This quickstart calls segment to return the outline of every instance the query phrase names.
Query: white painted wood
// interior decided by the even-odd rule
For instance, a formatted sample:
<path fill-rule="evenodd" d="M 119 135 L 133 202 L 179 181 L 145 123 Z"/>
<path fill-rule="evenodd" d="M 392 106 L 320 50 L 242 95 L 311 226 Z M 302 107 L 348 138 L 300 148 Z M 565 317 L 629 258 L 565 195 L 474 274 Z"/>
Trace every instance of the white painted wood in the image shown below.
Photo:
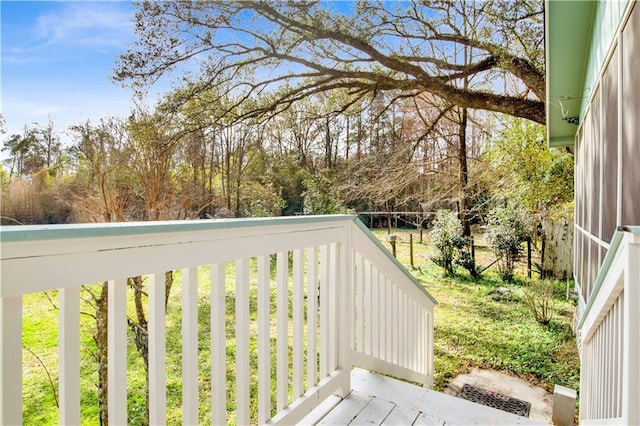
<path fill-rule="evenodd" d="M 0 298 L 0 425 L 22 424 L 22 391 L 15 391 L 22 388 L 22 297 Z M 3 276 L 2 284 L 7 285 L 11 283 L 18 288 L 19 281 L 6 281 Z"/>
<path fill-rule="evenodd" d="M 277 359 L 276 364 L 277 371 L 276 375 L 277 379 L 276 406 L 278 412 L 284 409 L 288 404 L 288 391 L 289 387 L 288 370 L 288 364 L 289 360 L 288 351 L 288 304 L 289 300 L 288 293 L 288 252 L 277 252 L 277 305 L 276 309 L 277 321 L 277 341 L 276 345 Z"/>
<path fill-rule="evenodd" d="M 552 421 L 555 426 L 574 426 L 574 420 L 577 394 L 574 389 L 570 389 L 556 384 L 554 387 L 552 410 Z"/>
<path fill-rule="evenodd" d="M 404 367 L 408 367 L 409 343 L 409 334 L 408 336 L 409 318 L 408 299 L 406 294 L 403 291 L 402 296 L 402 302 L 401 306 L 402 314 L 402 345 L 401 343 L 402 356 L 400 360 L 400 365 Z"/>
<path fill-rule="evenodd" d="M 316 424 L 342 401 L 342 398 L 335 395 L 331 395 L 326 399 L 322 402 L 307 415 L 296 424 L 303 426 Z"/>
<path fill-rule="evenodd" d="M 338 261 L 339 263 L 337 243 L 329 244 L 329 301 L 328 306 L 329 310 L 328 333 L 329 340 L 328 351 L 328 363 L 329 373 L 337 369 L 337 354 L 338 324 L 344 325 L 344 320 L 349 318 L 346 314 L 346 307 L 338 301 L 339 270 Z M 342 323 L 338 322 L 338 318 L 342 318 Z"/>
<path fill-rule="evenodd" d="M 358 253 L 356 253 L 356 275 L 357 273 L 356 282 L 356 336 L 356 349 L 360 351 L 364 351 L 364 339 L 365 315 L 364 311 L 365 301 L 365 294 L 364 285 L 365 279 L 364 274 L 365 262 L 363 257 Z"/>
<path fill-rule="evenodd" d="M 271 302 L 270 298 L 271 294 L 270 289 L 270 257 L 267 255 L 257 257 L 258 281 L 258 423 L 263 424 L 271 417 L 270 413 L 271 407 L 271 370 L 270 329 L 271 321 L 270 310 Z"/>
<path fill-rule="evenodd" d="M 199 424 L 198 400 L 199 402 L 198 378 L 198 269 L 194 267 L 182 269 L 181 273 L 182 283 L 182 406 L 183 424 L 188 425 L 195 425 Z"/>
<path fill-rule="evenodd" d="M 372 267 L 371 263 L 367 261 L 365 264 L 364 283 L 365 302 L 364 307 L 365 322 L 364 326 L 365 336 L 364 353 L 371 355 L 372 351 L 373 332 L 372 330 L 373 304 L 372 285 L 371 287 L 372 277 Z"/>
<path fill-rule="evenodd" d="M 374 268 L 371 275 L 371 280 L 369 283 L 371 290 L 371 321 L 370 325 L 371 329 L 371 350 L 370 354 L 375 357 L 380 357 L 380 304 L 379 279 L 379 271 Z"/>
<path fill-rule="evenodd" d="M 590 295 L 595 299 L 592 306 L 588 313 L 581 330 L 583 340 L 588 340 L 598 327 L 600 323 L 624 287 L 624 281 L 622 280 L 624 272 L 624 261 L 628 248 L 622 243 L 619 249 L 619 253 L 614 259 L 607 275 L 598 293 Z"/>
<path fill-rule="evenodd" d="M 166 424 L 166 341 L 165 288 L 165 273 L 157 273 L 148 276 L 149 312 L 148 330 L 149 352 L 149 420 L 151 425 L 161 425 Z"/>
<path fill-rule="evenodd" d="M 399 321 L 400 317 L 399 296 L 399 291 L 396 285 L 393 286 L 392 303 L 392 326 L 393 350 L 392 359 L 389 361 L 394 364 L 399 364 L 399 351 L 400 341 L 399 337 L 401 331 Z"/>
<path fill-rule="evenodd" d="M 308 311 L 307 318 L 307 387 L 310 388 L 314 386 L 318 383 L 318 368 L 317 364 L 318 344 L 318 283 L 318 251 L 316 247 L 307 248 L 307 307 Z"/>
<path fill-rule="evenodd" d="M 353 420 L 364 408 L 372 399 L 372 397 L 357 392 L 353 392 L 340 403 L 317 424 L 320 425 L 338 425 L 342 426 L 350 424 Z"/>
<path fill-rule="evenodd" d="M 56 227 L 44 226 L 24 226 L 12 229 L 3 227 L 1 234 L 3 238 L 3 250 L 0 254 L 0 259 L 5 260 L 33 256 L 61 255 L 84 252 L 91 252 L 102 249 L 110 251 L 128 247 L 139 247 L 142 240 L 152 246 L 159 246 L 177 244 L 181 245 L 204 242 L 214 247 L 227 240 L 255 241 L 256 234 L 268 238 L 287 235 L 292 239 L 286 247 L 297 248 L 304 247 L 298 241 L 311 241 L 310 235 L 325 234 L 324 241 L 340 240 L 345 224 L 353 224 L 353 217 L 343 217 L 344 220 L 319 221 L 315 223 L 301 223 L 309 217 L 292 219 L 288 224 L 276 224 L 265 222 L 259 226 L 249 226 L 260 220 L 256 218 L 225 221 L 227 226 L 222 228 L 214 225 L 226 225 L 220 221 L 206 221 L 202 220 L 167 222 L 126 222 L 126 230 L 122 231 L 123 223 L 83 224 L 90 232 L 80 233 L 69 228 L 83 228 L 82 224 Z M 13 233 L 23 233 L 20 237 L 12 239 L 8 238 Z M 185 224 L 192 225 L 190 230 L 185 230 Z M 334 235 L 332 239 L 327 240 L 326 235 Z M 256 253 L 250 251 L 248 256 L 252 257 Z M 165 230 L 151 229 L 155 227 Z"/>
<path fill-rule="evenodd" d="M 67 425 L 80 424 L 80 288 L 74 286 L 73 288 L 61 289 L 59 293 L 59 397 L 60 408 L 59 417 L 60 424 Z"/>
<path fill-rule="evenodd" d="M 121 278 L 139 275 L 143 271 L 166 270 L 175 270 L 190 266 L 230 261 L 237 259 L 329 243 L 343 238 L 344 229 L 331 227 L 298 232 L 293 230 L 277 233 L 264 230 L 264 238 L 256 239 L 256 233 L 250 233 L 245 236 L 234 236 L 231 232 L 222 238 L 209 233 L 209 240 L 199 241 L 205 237 L 195 237 L 191 235 L 172 235 L 155 239 L 150 236 L 123 236 L 118 244 L 98 238 L 94 242 L 57 240 L 52 248 L 47 249 L 55 256 L 39 256 L 36 252 L 28 257 L 14 257 L 5 252 L 14 248 L 3 243 L 2 280 L 8 282 L 21 281 L 21 286 L 0 286 L 0 297 L 8 297 L 36 292 L 68 287 L 73 284 L 79 286 L 88 282 L 99 282 L 106 277 Z M 48 246 L 49 242 L 30 243 L 30 247 L 37 251 L 39 246 Z M 74 246 L 74 242 L 86 248 L 85 253 Z M 75 271 L 70 283 L 69 270 Z M 212 250 L 211 247 L 224 247 L 224 250 Z"/>
<path fill-rule="evenodd" d="M 580 425 L 592 426 L 596 426 L 619 425 L 624 425 L 626 424 L 623 418 L 619 418 L 601 419 L 580 419 Z"/>
<path fill-rule="evenodd" d="M 127 369 L 122 367 L 127 365 L 127 299 L 126 295 L 127 286 L 126 279 L 108 281 L 108 384 L 109 396 L 108 400 L 109 420 L 110 425 L 120 425 L 127 424 Z"/>
<path fill-rule="evenodd" d="M 378 358 L 359 352 L 354 351 L 352 355 L 353 363 L 354 366 L 375 371 L 382 372 L 401 379 L 419 383 L 431 383 L 432 378 L 421 373 L 393 363 L 388 362 Z"/>
<path fill-rule="evenodd" d="M 616 409 L 615 413 L 618 413 L 618 417 L 622 415 L 622 381 L 620 378 L 623 373 L 623 347 L 622 343 L 624 338 L 624 326 L 623 328 L 624 314 L 623 310 L 624 304 L 624 292 L 619 299 L 618 305 L 619 309 L 617 309 L 617 326 L 618 334 L 617 332 L 618 340 L 617 347 L 616 376 L 620 379 L 617 388 Z"/>
<path fill-rule="evenodd" d="M 434 303 L 426 294 L 424 290 L 415 285 L 408 277 L 406 271 L 397 267 L 393 260 L 375 244 L 364 234 L 360 232 L 354 232 L 352 239 L 353 244 L 358 252 L 360 253 L 373 264 L 397 285 L 402 287 L 403 291 L 409 295 L 414 300 L 428 309 L 433 309 Z"/>
<path fill-rule="evenodd" d="M 417 339 L 415 343 L 416 347 L 416 361 L 415 359 L 417 371 L 424 372 L 427 370 L 424 367 L 424 360 L 423 343 L 425 338 L 424 325 L 425 318 L 424 316 L 423 309 L 416 304 L 416 327 Z"/>
<path fill-rule="evenodd" d="M 419 411 L 413 408 L 407 407 L 399 407 L 394 404 L 394 408 L 384 420 L 381 424 L 383 426 L 400 426 L 413 425 L 417 418 L 420 413 Z"/>
<path fill-rule="evenodd" d="M 427 413 L 421 413 L 414 422 L 414 426 L 445 426 L 445 421 L 439 418 Z"/>
<path fill-rule="evenodd" d="M 385 303 L 384 316 L 385 314 L 386 347 L 384 360 L 392 363 L 393 355 L 393 336 L 394 332 L 393 327 L 393 285 L 391 281 L 385 276 L 385 291 L 386 289 Z"/>
<path fill-rule="evenodd" d="M 432 377 L 434 369 L 434 340 L 435 336 L 434 331 L 434 318 L 433 309 L 427 312 L 428 319 L 427 328 L 428 341 L 427 346 L 428 360 L 427 375 Z M 430 387 L 432 385 L 427 385 Z"/>
<path fill-rule="evenodd" d="M 226 333 L 225 329 L 226 315 L 226 307 L 225 303 L 226 291 L 226 284 L 225 263 L 216 263 L 211 265 L 211 310 L 210 314 L 211 318 L 211 391 L 211 411 L 212 424 L 217 425 L 226 424 Z"/>
<path fill-rule="evenodd" d="M 329 329 L 330 325 L 329 318 L 329 305 L 331 302 L 329 295 L 329 286 L 330 282 L 329 277 L 330 270 L 329 261 L 329 249 L 327 245 L 320 246 L 320 348 L 319 352 L 320 360 L 320 371 L 319 376 L 321 380 L 330 374 L 329 365 Z"/>
<path fill-rule="evenodd" d="M 249 374 L 250 363 L 249 350 L 249 259 L 238 259 L 235 264 L 236 268 L 235 273 L 235 288 L 236 292 L 235 297 L 235 314 L 236 362 L 235 368 L 236 378 L 236 419 L 238 424 L 243 425 L 250 423 L 250 397 Z"/>
<path fill-rule="evenodd" d="M 544 425 L 545 423 L 519 416 L 431 390 L 402 381 L 370 372 L 356 367 L 352 372 L 352 383 L 353 393 L 366 397 L 374 397 L 392 402 L 397 406 L 396 410 L 409 411 L 416 410 L 442 420 L 447 424 L 454 425 L 469 425 L 473 424 L 488 425 Z"/>
<path fill-rule="evenodd" d="M 622 416 L 628 424 L 640 424 L 640 369 L 640 340 L 638 333 L 640 326 L 640 311 L 637 307 L 640 303 L 640 288 L 638 284 L 640 280 L 640 246 L 629 243 L 627 252 L 626 265 L 624 276 L 625 287 L 624 308 L 623 363 L 623 387 Z"/>
<path fill-rule="evenodd" d="M 395 406 L 392 402 L 382 399 L 374 397 L 353 420 L 351 424 L 357 425 L 370 424 L 379 425 L 388 417 Z"/>
<path fill-rule="evenodd" d="M 347 228 L 347 243 L 339 243 L 336 247 L 336 257 L 338 262 L 337 295 L 338 317 L 335 324 L 336 330 L 336 356 L 337 368 L 344 371 L 350 371 L 352 366 L 353 312 L 353 303 L 354 269 L 355 266 L 352 261 L 354 256 L 353 250 L 350 243 L 350 235 L 351 231 Z M 345 396 L 351 391 L 350 374 L 344 374 L 345 382 L 338 396 Z"/>
<path fill-rule="evenodd" d="M 277 424 L 286 425 L 299 424 L 299 422 L 313 411 L 324 401 L 329 398 L 334 398 L 337 391 L 341 388 L 344 381 L 343 375 L 350 375 L 350 371 L 334 371 L 322 380 L 314 387 L 308 390 L 302 397 L 297 399 L 271 419 L 270 424 Z"/>
<path fill-rule="evenodd" d="M 393 354 L 394 343 L 407 345 L 408 338 L 420 339 L 416 334 L 418 326 L 414 325 L 407 338 L 398 338 L 399 332 L 412 326 L 402 315 L 408 315 L 402 304 L 392 304 L 395 287 L 397 302 L 412 301 L 428 309 L 433 309 L 433 300 L 417 286 L 414 280 L 349 218 L 339 220 L 327 219 L 327 224 L 317 219 L 255 226 L 211 224 L 215 229 L 206 229 L 209 223 L 178 224 L 163 226 L 140 224 L 140 229 L 153 229 L 149 234 L 128 223 L 125 229 L 117 225 L 101 228 L 101 233 L 90 238 L 81 235 L 40 241 L 14 241 L 2 253 L 2 283 L 19 280 L 24 286 L 0 285 L 0 297 L 53 288 L 78 289 L 85 282 L 98 282 L 106 277 L 113 278 L 111 287 L 116 288 L 116 283 L 125 283 L 125 277 L 155 270 L 183 269 L 183 361 L 183 422 L 197 422 L 197 332 L 197 265 L 211 264 L 211 352 L 212 424 L 226 423 L 226 387 L 225 262 L 238 259 L 248 263 L 251 256 L 261 256 L 268 263 L 268 254 L 294 252 L 294 263 L 301 264 L 302 249 L 307 249 L 307 386 L 313 386 L 317 379 L 317 333 L 320 332 L 320 378 L 337 377 L 334 391 L 348 392 L 352 349 L 359 349 L 368 344 L 380 359 Z M 277 284 L 285 289 L 277 294 L 285 300 L 276 314 L 278 325 L 287 324 L 277 331 L 280 353 L 286 354 L 276 362 L 285 365 L 276 374 L 283 387 L 275 391 L 286 408 L 290 385 L 298 396 L 305 376 L 302 365 L 305 332 L 304 323 L 304 279 L 294 266 L 293 300 L 289 300 L 288 260 L 281 257 L 278 262 L 286 276 Z M 165 323 L 163 274 L 157 274 L 157 283 L 150 288 L 150 345 L 154 347 L 150 354 L 152 415 L 154 423 L 166 421 Z M 111 326 L 110 346 L 119 360 L 117 365 L 126 365 L 126 284 L 109 299 L 115 314 L 109 316 L 118 327 Z M 120 415 L 126 420 L 126 372 L 112 366 L 110 381 L 116 406 L 125 407 L 111 417 L 114 423 Z M 288 338 L 295 340 L 293 381 L 289 384 L 288 364 Z M 250 298 L 237 297 L 237 310 L 242 315 L 235 325 L 248 331 L 242 308 Z M 260 420 L 269 421 L 269 397 L 259 402 Z M 243 332 L 236 329 L 236 337 L 240 336 L 238 358 L 241 366 L 250 352 L 243 350 Z M 268 324 L 258 324 L 258 339 L 268 342 Z M 293 334 L 289 336 L 288 303 L 293 303 Z M 268 352 L 259 350 L 258 361 L 265 365 L 270 361 Z M 242 378 L 249 371 L 235 366 L 241 383 L 247 383 Z M 317 267 L 317 246 L 323 251 L 319 271 Z M 262 395 L 270 394 L 270 387 L 258 384 Z M 319 401 L 327 390 L 321 386 L 318 391 Z M 389 327 L 384 318 L 392 318 L 393 327 Z M 74 270 L 74 276 L 69 280 L 68 270 Z M 319 297 L 317 291 L 318 277 L 321 289 Z M 261 306 L 268 312 L 269 302 Z M 302 406 L 309 408 L 311 403 L 305 401 Z M 411 352 L 406 349 L 395 357 Z M 392 309 L 385 310 L 387 301 Z M 3 323 L 3 337 L 7 330 Z M 357 333 L 361 335 L 359 348 Z M 365 303 L 357 304 L 358 297 Z M 174 226 L 181 230 L 171 232 Z M 63 361 L 72 359 L 63 355 Z"/>
<path fill-rule="evenodd" d="M 304 392 L 303 384 L 304 376 L 304 252 L 300 249 L 293 251 L 293 365 L 293 399 L 300 397 Z"/>

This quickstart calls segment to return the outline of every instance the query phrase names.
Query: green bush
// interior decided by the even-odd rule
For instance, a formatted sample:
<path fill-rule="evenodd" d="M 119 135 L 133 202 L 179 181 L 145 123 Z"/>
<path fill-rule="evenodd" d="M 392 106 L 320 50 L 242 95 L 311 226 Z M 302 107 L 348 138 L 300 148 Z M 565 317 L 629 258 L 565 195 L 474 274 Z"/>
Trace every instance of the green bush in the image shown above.
<path fill-rule="evenodd" d="M 502 280 L 506 282 L 513 282 L 514 274 L 515 265 L 522 255 L 523 247 L 523 242 L 530 238 L 529 231 L 530 228 L 526 214 L 523 209 L 511 207 L 507 206 L 493 209 L 488 216 L 486 228 L 486 238 L 498 259 L 498 269 Z"/>
<path fill-rule="evenodd" d="M 304 180 L 304 184 L 306 188 L 303 194 L 303 210 L 305 214 L 310 215 L 335 214 L 342 213 L 351 213 L 341 200 L 340 194 L 337 183 L 331 175 L 330 170 L 325 170 L 312 175 L 308 175 Z"/>
<path fill-rule="evenodd" d="M 445 210 L 440 210 L 436 212 L 430 235 L 435 244 L 438 253 L 432 259 L 435 264 L 445 269 L 446 275 L 455 275 L 454 262 L 460 249 L 464 248 L 465 242 L 462 225 L 455 212 Z"/>

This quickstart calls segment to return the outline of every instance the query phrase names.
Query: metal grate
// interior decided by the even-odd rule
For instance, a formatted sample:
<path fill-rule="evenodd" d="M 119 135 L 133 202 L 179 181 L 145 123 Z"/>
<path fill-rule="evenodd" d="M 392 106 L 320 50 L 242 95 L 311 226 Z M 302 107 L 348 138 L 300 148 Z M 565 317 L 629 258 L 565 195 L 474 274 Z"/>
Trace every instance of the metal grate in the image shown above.
<path fill-rule="evenodd" d="M 528 402 L 476 387 L 465 383 L 458 395 L 460 398 L 481 404 L 524 417 L 529 417 L 529 415 L 531 404 Z"/>

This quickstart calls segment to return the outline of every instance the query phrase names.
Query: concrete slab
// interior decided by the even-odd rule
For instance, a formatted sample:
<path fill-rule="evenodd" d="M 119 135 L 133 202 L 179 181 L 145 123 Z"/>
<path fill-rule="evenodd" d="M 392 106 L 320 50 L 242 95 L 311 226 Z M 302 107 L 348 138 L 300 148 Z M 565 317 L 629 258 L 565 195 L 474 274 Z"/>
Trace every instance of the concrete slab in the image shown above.
<path fill-rule="evenodd" d="M 473 368 L 469 373 L 460 375 L 451 380 L 443 392 L 456 397 L 461 388 L 467 383 L 471 385 L 515 398 L 531 403 L 529 418 L 551 424 L 552 418 L 552 414 L 553 394 L 547 392 L 544 388 L 535 386 L 524 380 L 504 374 L 498 371 Z"/>

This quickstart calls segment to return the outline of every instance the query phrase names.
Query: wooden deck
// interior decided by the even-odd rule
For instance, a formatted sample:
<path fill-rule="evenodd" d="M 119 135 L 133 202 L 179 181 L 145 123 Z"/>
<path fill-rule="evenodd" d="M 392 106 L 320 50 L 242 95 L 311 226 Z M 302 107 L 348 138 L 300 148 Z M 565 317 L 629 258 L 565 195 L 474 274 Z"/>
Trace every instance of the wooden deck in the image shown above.
<path fill-rule="evenodd" d="M 431 425 L 435 426 L 454 425 L 544 425 L 544 423 L 474 403 L 364 370 L 355 367 L 352 372 L 352 392 L 344 399 L 333 396 L 302 420 L 300 424 L 315 425 Z"/>

